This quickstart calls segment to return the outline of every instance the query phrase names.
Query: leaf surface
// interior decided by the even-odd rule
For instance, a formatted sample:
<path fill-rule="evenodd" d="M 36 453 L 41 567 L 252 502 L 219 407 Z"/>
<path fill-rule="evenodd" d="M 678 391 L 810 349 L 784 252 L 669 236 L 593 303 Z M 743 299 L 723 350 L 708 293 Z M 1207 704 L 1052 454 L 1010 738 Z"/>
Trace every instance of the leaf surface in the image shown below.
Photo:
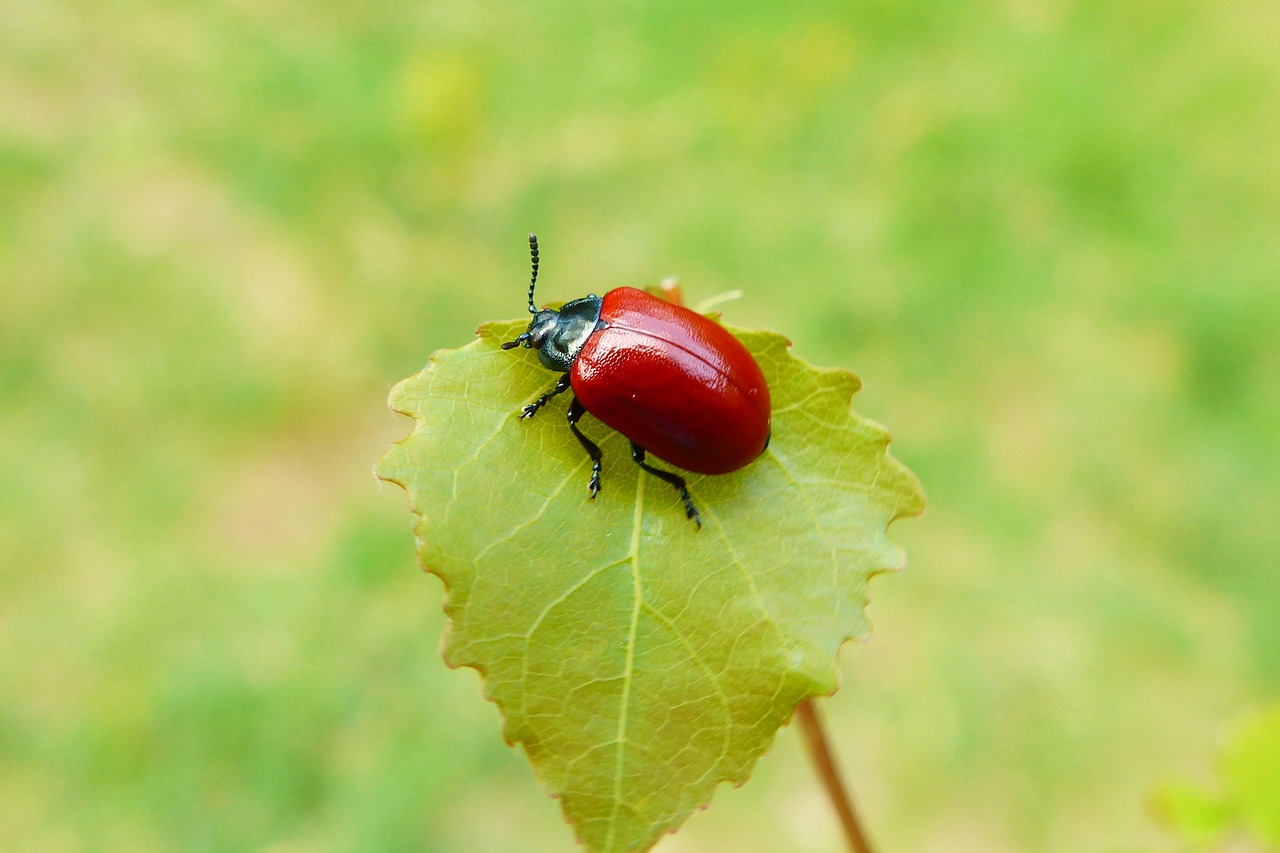
<path fill-rule="evenodd" d="M 486 324 L 471 345 L 434 354 L 425 370 L 394 388 L 389 405 L 416 420 L 415 430 L 382 458 L 376 472 L 409 492 L 422 564 L 447 585 L 445 659 L 450 666 L 477 668 L 503 716 L 506 739 L 520 745 L 590 851 L 646 850 L 708 800 L 719 782 L 741 783 L 800 701 L 837 688 L 836 651 L 844 641 L 867 633 L 863 614 L 869 577 L 902 565 L 902 553 L 884 535 L 892 519 L 921 512 L 924 500 L 915 477 L 885 452 L 890 438 L 880 427 L 853 414 L 849 403 L 859 381 L 849 372 L 814 368 L 790 354 L 786 340 L 772 333 L 735 331 L 757 358 L 769 383 L 774 406 L 772 443 L 760 459 L 732 475 L 686 475 L 704 524 L 701 532 L 685 517 L 676 490 L 633 465 L 626 440 L 587 415 L 580 426 L 604 450 L 603 489 L 595 501 L 587 501 L 590 462 L 564 422 L 568 393 L 523 422 L 519 410 L 553 386 L 558 376 L 542 368 L 530 350 L 501 351 L 526 325 L 518 321 Z"/>
<path fill-rule="evenodd" d="M 1157 791 L 1155 803 L 1160 817 L 1183 838 L 1196 845 L 1215 843 L 1230 832 L 1244 830 L 1268 849 L 1280 849 L 1280 703 L 1273 703 L 1245 715 L 1231 726 L 1221 746 L 1219 761 L 1222 783 L 1216 791 L 1195 783 L 1179 780 L 1168 782 Z"/>
<path fill-rule="evenodd" d="M 1222 770 L 1231 802 L 1242 824 L 1247 827 L 1264 843 L 1280 848 L 1280 702 L 1259 710 L 1237 724 L 1229 734 L 1222 758 Z"/>

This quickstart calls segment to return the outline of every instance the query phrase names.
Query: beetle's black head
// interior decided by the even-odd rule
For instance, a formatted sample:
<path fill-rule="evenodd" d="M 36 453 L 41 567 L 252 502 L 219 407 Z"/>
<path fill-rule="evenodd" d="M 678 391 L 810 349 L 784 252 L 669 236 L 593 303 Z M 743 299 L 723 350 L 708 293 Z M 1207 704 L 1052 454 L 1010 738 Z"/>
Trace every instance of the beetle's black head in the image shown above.
<path fill-rule="evenodd" d="M 531 281 L 528 294 L 528 311 L 534 315 L 527 330 L 512 341 L 502 344 L 502 349 L 507 350 L 520 346 L 536 349 L 543 365 L 552 370 L 568 372 L 582 347 L 599 322 L 602 300 L 593 294 L 568 303 L 559 311 L 552 309 L 537 310 L 533 299 L 539 264 L 538 238 L 531 232 L 529 239 L 532 268 Z"/>
<path fill-rule="evenodd" d="M 521 346 L 535 349 L 542 364 L 549 369 L 561 372 L 568 372 L 587 339 L 595 330 L 599 322 L 602 300 L 593 294 L 567 303 L 561 310 L 545 309 L 536 312 L 527 330 L 512 341 L 502 344 L 504 351 Z"/>

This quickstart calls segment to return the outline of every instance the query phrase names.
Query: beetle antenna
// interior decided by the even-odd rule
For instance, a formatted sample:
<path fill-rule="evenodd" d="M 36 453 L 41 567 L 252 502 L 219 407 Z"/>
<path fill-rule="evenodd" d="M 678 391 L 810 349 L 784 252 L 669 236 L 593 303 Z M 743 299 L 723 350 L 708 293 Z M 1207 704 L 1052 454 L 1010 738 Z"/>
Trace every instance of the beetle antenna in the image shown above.
<path fill-rule="evenodd" d="M 537 237 L 535 233 L 529 233 L 529 243 L 532 267 L 531 281 L 528 294 L 528 309 L 530 314 L 536 314 L 537 312 L 534 301 L 534 291 L 538 274 L 539 262 L 539 253 Z"/>

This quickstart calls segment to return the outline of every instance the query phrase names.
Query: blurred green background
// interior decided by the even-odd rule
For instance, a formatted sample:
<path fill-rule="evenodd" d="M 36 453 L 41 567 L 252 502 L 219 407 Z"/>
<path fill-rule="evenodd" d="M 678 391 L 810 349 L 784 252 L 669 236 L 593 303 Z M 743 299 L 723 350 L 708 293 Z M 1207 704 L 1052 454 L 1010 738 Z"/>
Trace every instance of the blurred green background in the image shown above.
<path fill-rule="evenodd" d="M 439 659 L 441 584 L 416 568 L 406 498 L 369 469 L 409 424 L 385 410 L 386 392 L 438 348 L 465 345 L 479 321 L 522 315 L 530 229 L 543 239 L 544 301 L 678 275 L 691 303 L 740 287 L 727 319 L 787 333 L 801 356 L 860 374 L 859 411 L 885 423 L 932 500 L 926 516 L 894 527 L 912 560 L 906 573 L 876 581 L 872 640 L 843 654 L 844 688 L 823 706 L 869 827 L 884 851 L 1171 850 L 1149 811 L 1149 792 L 1169 775 L 1211 779 L 1215 738 L 1227 720 L 1280 691 L 1280 7 L 1260 0 L 1081 0 L 633 3 L 36 0 L 7 5 L 0 26 L 0 847 L 6 850 L 565 851 L 572 837 L 518 753 L 506 747 L 474 673 L 447 671 Z M 840 840 L 795 732 L 787 728 L 745 789 L 725 790 L 660 851 L 840 851 Z"/>

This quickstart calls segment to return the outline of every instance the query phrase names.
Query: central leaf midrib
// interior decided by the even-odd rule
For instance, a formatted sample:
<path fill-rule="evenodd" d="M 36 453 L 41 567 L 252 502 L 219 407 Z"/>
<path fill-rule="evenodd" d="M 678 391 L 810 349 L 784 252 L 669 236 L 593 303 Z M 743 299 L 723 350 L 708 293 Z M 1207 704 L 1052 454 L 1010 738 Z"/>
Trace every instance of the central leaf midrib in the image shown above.
<path fill-rule="evenodd" d="M 617 820 L 621 805 L 623 777 L 625 758 L 625 745 L 629 712 L 629 699 L 633 681 L 634 661 L 637 642 L 638 623 L 642 609 L 642 590 L 638 557 L 641 531 L 644 491 L 644 476 L 637 477 L 637 488 L 632 533 L 629 550 L 633 584 L 633 606 L 627 643 L 625 667 L 623 676 L 616 741 L 616 754 L 613 801 L 605 850 L 612 849 L 617 830 Z"/>

